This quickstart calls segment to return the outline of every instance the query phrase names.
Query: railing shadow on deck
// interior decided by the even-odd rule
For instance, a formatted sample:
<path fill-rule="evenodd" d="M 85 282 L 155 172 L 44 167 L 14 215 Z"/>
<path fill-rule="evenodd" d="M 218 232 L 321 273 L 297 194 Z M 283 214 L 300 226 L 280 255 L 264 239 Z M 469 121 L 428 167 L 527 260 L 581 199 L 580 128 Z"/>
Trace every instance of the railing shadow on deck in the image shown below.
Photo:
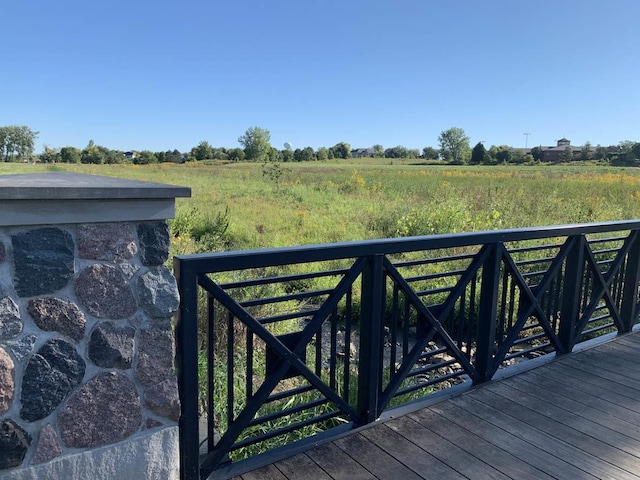
<path fill-rule="evenodd" d="M 175 257 L 174 267 L 182 299 L 177 327 L 179 383 L 182 411 L 180 422 L 181 474 L 184 479 L 230 476 L 276 459 L 284 451 L 298 449 L 371 423 L 394 409 L 432 398 L 465 384 L 478 384 L 492 379 L 500 369 L 546 355 L 570 353 L 578 343 L 613 332 L 628 333 L 637 321 L 640 272 L 640 221 L 624 221 L 379 240 Z M 198 430 L 203 419 L 207 428 Z"/>

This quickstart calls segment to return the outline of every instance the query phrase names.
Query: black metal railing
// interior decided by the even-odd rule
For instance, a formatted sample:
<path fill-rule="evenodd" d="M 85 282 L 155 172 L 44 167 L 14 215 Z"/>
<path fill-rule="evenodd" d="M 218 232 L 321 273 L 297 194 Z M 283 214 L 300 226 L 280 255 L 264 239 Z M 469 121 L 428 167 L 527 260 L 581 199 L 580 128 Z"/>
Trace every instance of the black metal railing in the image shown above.
<path fill-rule="evenodd" d="M 491 379 L 499 368 L 551 353 L 567 354 L 579 342 L 608 333 L 630 331 L 638 318 L 640 266 L 640 220 L 381 240 L 175 257 L 174 266 L 182 301 L 177 329 L 179 381 L 182 410 L 180 422 L 181 466 L 184 480 L 234 474 L 240 468 L 266 463 L 285 448 L 295 448 L 374 421 L 390 408 L 423 399 L 436 392 L 464 382 L 480 383 Z"/>

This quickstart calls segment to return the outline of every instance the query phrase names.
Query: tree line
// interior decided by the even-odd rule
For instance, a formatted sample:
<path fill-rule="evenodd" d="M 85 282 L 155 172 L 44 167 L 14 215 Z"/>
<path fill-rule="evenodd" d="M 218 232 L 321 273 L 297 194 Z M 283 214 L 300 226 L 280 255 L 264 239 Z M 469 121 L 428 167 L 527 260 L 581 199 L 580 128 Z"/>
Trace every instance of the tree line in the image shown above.
<path fill-rule="evenodd" d="M 39 133 L 26 126 L 0 126 L 0 157 L 4 162 L 19 161 L 39 161 L 47 163 L 73 163 L 104 164 L 123 163 L 146 164 L 166 162 L 181 163 L 187 161 L 217 160 L 224 161 L 288 162 L 321 161 L 332 159 L 345 159 L 357 156 L 397 159 L 421 159 L 457 165 L 529 164 L 544 161 L 544 148 L 539 146 L 528 149 L 513 148 L 506 145 L 492 145 L 487 149 L 481 141 L 471 148 L 468 137 L 462 128 L 452 127 L 441 132 L 438 138 L 438 148 L 428 146 L 421 149 L 411 149 L 401 145 L 384 149 L 383 145 L 377 144 L 369 148 L 353 150 L 349 143 L 340 142 L 330 147 L 313 148 L 309 146 L 295 149 L 288 142 L 282 150 L 271 146 L 270 131 L 260 127 L 250 127 L 238 139 L 239 147 L 229 148 L 212 146 L 208 141 L 202 141 L 187 152 L 181 152 L 177 149 L 153 152 L 148 150 L 126 152 L 107 148 L 90 141 L 84 149 L 68 146 L 60 148 L 45 146 L 42 153 L 34 156 L 34 144 Z M 592 146 L 588 141 L 577 153 L 575 149 L 567 146 L 556 161 L 592 160 L 602 161 L 615 165 L 640 166 L 640 142 L 625 141 L 611 146 Z"/>

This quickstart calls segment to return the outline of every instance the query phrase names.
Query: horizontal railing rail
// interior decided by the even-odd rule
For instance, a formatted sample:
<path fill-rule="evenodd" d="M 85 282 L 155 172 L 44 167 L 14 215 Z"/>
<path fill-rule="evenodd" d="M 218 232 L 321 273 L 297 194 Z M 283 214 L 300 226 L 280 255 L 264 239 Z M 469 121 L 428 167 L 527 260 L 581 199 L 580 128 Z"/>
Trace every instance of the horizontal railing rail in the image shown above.
<path fill-rule="evenodd" d="M 177 325 L 179 386 L 182 405 L 180 432 L 182 477 L 192 479 L 231 474 L 246 466 L 270 461 L 275 453 L 375 421 L 385 410 L 427 398 L 432 394 L 466 382 L 480 383 L 490 380 L 500 368 L 552 353 L 569 354 L 577 343 L 608 333 L 630 331 L 638 318 L 640 267 L 640 221 L 623 221 L 405 238 L 183 256 L 173 259 L 182 301 Z"/>

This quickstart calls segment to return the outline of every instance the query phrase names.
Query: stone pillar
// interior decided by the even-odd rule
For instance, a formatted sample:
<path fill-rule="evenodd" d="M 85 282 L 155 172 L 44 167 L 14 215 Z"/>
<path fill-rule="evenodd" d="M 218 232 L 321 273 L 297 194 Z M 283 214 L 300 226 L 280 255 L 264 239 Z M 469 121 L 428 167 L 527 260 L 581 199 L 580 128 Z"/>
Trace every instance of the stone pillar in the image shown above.
<path fill-rule="evenodd" d="M 180 410 L 174 367 L 175 346 L 172 319 L 178 308 L 179 300 L 175 280 L 166 265 L 169 251 L 169 233 L 166 219 L 175 217 L 175 198 L 190 196 L 190 188 L 64 172 L 0 176 L 0 479 L 78 478 L 123 479 L 178 479 L 177 422 Z"/>

